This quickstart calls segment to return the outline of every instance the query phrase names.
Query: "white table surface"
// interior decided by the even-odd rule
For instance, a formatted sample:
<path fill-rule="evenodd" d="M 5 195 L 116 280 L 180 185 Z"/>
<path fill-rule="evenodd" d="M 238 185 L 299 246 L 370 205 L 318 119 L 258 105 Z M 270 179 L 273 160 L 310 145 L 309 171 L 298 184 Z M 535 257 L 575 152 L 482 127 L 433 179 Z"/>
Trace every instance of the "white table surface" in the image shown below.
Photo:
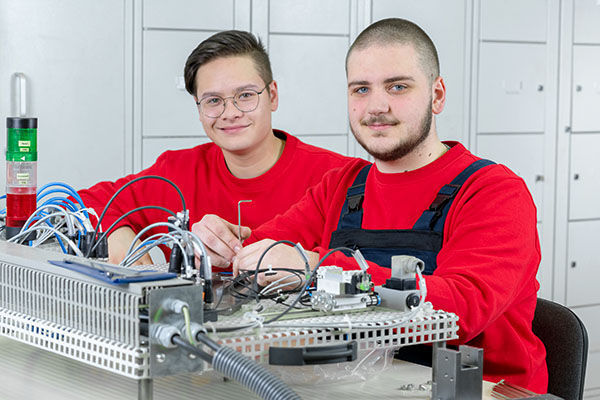
<path fill-rule="evenodd" d="M 125 399 L 138 400 L 138 382 L 134 380 L 87 365 L 4 337 L 0 337 L 0 400 L 28 400 L 32 399 L 47 400 L 108 400 Z M 307 377 L 302 384 L 294 384 L 290 386 L 304 399 L 395 399 L 402 398 L 425 399 L 429 396 L 419 396 L 412 392 L 400 389 L 403 385 L 411 383 L 417 387 L 431 379 L 431 369 L 429 368 L 395 360 L 392 365 L 365 380 L 355 378 L 338 382 L 312 383 Z M 223 382 L 222 376 L 212 371 L 198 375 L 184 375 L 153 379 L 154 400 L 239 399 L 258 399 L 254 393 L 234 381 Z M 488 399 L 493 385 L 484 381 L 484 399 Z"/>

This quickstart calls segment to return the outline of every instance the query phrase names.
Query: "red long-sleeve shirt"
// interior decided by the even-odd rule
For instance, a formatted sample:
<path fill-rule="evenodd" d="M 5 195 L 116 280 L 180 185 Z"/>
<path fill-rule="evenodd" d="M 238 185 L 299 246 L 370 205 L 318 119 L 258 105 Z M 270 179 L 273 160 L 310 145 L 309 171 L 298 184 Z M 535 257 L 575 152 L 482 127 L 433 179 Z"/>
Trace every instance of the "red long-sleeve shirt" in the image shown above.
<path fill-rule="evenodd" d="M 308 188 L 318 183 L 326 172 L 346 164 L 351 158 L 323 149 L 303 143 L 295 137 L 284 132 L 275 130 L 274 134 L 286 141 L 284 149 L 279 159 L 271 169 L 256 178 L 238 179 L 229 172 L 221 149 L 213 143 L 204 144 L 190 149 L 163 152 L 153 165 L 139 173 L 130 175 L 113 182 L 101 182 L 88 189 L 79 191 L 85 205 L 93 208 L 100 214 L 111 196 L 127 182 L 144 175 L 157 175 L 170 179 L 180 188 L 186 201 L 191 223 L 197 222 L 206 214 L 215 214 L 233 223 L 237 223 L 237 206 L 239 200 L 253 200 L 242 205 L 241 221 L 243 225 L 254 228 L 285 211 L 302 197 Z M 175 189 L 161 180 L 146 179 L 135 183 L 120 193 L 108 210 L 102 222 L 105 230 L 123 214 L 139 206 L 154 205 L 165 207 L 175 212 L 182 210 L 182 203 Z M 130 226 L 136 233 L 153 222 L 166 221 L 168 214 L 158 210 L 146 210 L 132 214 L 117 226 Z M 148 235 L 159 232 L 167 232 L 166 228 L 153 230 Z"/>
<path fill-rule="evenodd" d="M 475 172 L 457 194 L 446 219 L 443 235 L 443 246 L 437 257 L 437 268 L 433 274 L 425 277 L 428 292 L 427 299 L 436 308 L 457 314 L 459 318 L 459 343 L 466 343 L 484 349 L 484 379 L 494 382 L 504 379 L 543 394 L 547 389 L 547 372 L 544 346 L 531 330 L 539 285 L 536 276 L 541 255 L 536 226 L 536 209 L 524 181 L 503 165 L 493 165 Z M 478 158 L 458 143 L 449 143 L 453 147 L 440 158 L 418 170 L 395 174 L 380 173 L 374 165 L 367 176 L 363 207 L 363 229 L 411 229 L 423 211 L 431 204 L 440 188 Z M 296 240 L 323 256 L 328 248 L 332 232 L 336 229 L 347 190 L 366 161 L 354 160 L 345 167 L 328 173 L 320 184 L 310 189 L 302 200 L 287 212 L 255 230 L 247 243 L 266 238 Z M 354 259 L 335 252 L 328 260 L 327 265 L 337 265 L 347 269 L 357 269 Z M 369 271 L 375 284 L 380 286 L 390 275 L 390 269 L 370 263 Z"/>

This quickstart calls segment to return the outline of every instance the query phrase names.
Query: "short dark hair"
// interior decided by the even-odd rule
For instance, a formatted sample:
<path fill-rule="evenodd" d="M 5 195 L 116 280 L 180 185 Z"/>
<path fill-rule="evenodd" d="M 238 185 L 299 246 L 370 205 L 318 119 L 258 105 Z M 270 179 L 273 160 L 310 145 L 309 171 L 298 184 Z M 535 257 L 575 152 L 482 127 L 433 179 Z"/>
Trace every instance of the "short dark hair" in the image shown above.
<path fill-rule="evenodd" d="M 237 30 L 228 30 L 213 35 L 199 44 L 192 52 L 187 59 L 184 70 L 184 75 L 186 90 L 192 95 L 196 96 L 196 84 L 195 80 L 198 69 L 203 65 L 211 61 L 222 57 L 245 56 L 250 56 L 254 62 L 257 72 L 266 85 L 273 80 L 269 57 L 261 41 L 251 33 Z"/>
<path fill-rule="evenodd" d="M 372 24 L 362 31 L 355 40 L 347 52 L 346 61 L 346 73 L 347 69 L 348 59 L 352 51 L 356 49 L 360 50 L 376 44 L 411 44 L 415 49 L 419 57 L 423 70 L 432 82 L 439 76 L 440 72 L 438 55 L 434 44 L 430 37 L 417 25 L 410 21 L 398 18 L 389 18 L 378 21 Z"/>

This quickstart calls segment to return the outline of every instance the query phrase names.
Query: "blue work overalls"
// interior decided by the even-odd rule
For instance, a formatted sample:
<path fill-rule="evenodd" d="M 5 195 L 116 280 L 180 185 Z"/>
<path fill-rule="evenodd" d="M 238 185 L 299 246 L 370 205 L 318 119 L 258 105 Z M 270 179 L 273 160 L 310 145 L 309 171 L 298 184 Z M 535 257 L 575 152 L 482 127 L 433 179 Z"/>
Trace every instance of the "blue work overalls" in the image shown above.
<path fill-rule="evenodd" d="M 474 162 L 467 167 L 448 184 L 442 186 L 433 202 L 423 213 L 411 229 L 396 229 L 380 230 L 362 229 L 363 210 L 362 206 L 365 194 L 365 184 L 371 164 L 363 167 L 348 190 L 345 202 L 342 208 L 337 228 L 332 234 L 329 248 L 346 247 L 360 250 L 366 260 L 371 261 L 383 267 L 391 268 L 391 257 L 395 255 L 412 255 L 424 261 L 425 266 L 424 275 L 431 275 L 437 267 L 437 255 L 442 248 L 444 223 L 453 200 L 461 187 L 473 173 L 482 168 L 495 163 L 489 160 L 481 159 Z M 405 346 L 400 349 L 399 358 L 425 365 L 431 365 L 431 346 Z"/>

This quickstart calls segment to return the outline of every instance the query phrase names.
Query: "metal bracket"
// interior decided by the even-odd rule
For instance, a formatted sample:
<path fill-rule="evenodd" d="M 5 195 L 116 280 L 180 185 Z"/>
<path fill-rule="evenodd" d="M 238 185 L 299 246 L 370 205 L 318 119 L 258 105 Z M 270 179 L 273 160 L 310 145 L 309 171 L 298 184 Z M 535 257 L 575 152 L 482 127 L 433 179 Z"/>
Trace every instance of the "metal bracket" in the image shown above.
<path fill-rule="evenodd" d="M 455 399 L 468 400 L 480 400 L 482 396 L 483 364 L 483 349 L 463 345 L 459 347 L 459 351 L 445 348 L 441 348 L 437 349 L 437 356 L 434 361 L 432 391 L 432 400 L 451 400 Z"/>
<path fill-rule="evenodd" d="M 175 299 L 183 301 L 189 304 L 191 321 L 199 323 L 203 322 L 203 295 L 202 286 L 195 286 L 191 286 L 154 289 L 149 292 L 149 331 L 151 331 L 151 325 L 154 323 L 169 325 L 176 325 L 184 318 L 182 314 L 169 313 L 161 310 L 164 301 L 168 299 Z M 200 372 L 204 367 L 204 361 L 199 358 L 191 357 L 187 352 L 177 348 L 165 348 L 158 343 L 151 336 L 150 341 L 150 374 L 152 378 L 163 376 L 175 375 L 179 373 L 194 372 Z M 182 337 L 187 337 L 183 331 Z"/>

